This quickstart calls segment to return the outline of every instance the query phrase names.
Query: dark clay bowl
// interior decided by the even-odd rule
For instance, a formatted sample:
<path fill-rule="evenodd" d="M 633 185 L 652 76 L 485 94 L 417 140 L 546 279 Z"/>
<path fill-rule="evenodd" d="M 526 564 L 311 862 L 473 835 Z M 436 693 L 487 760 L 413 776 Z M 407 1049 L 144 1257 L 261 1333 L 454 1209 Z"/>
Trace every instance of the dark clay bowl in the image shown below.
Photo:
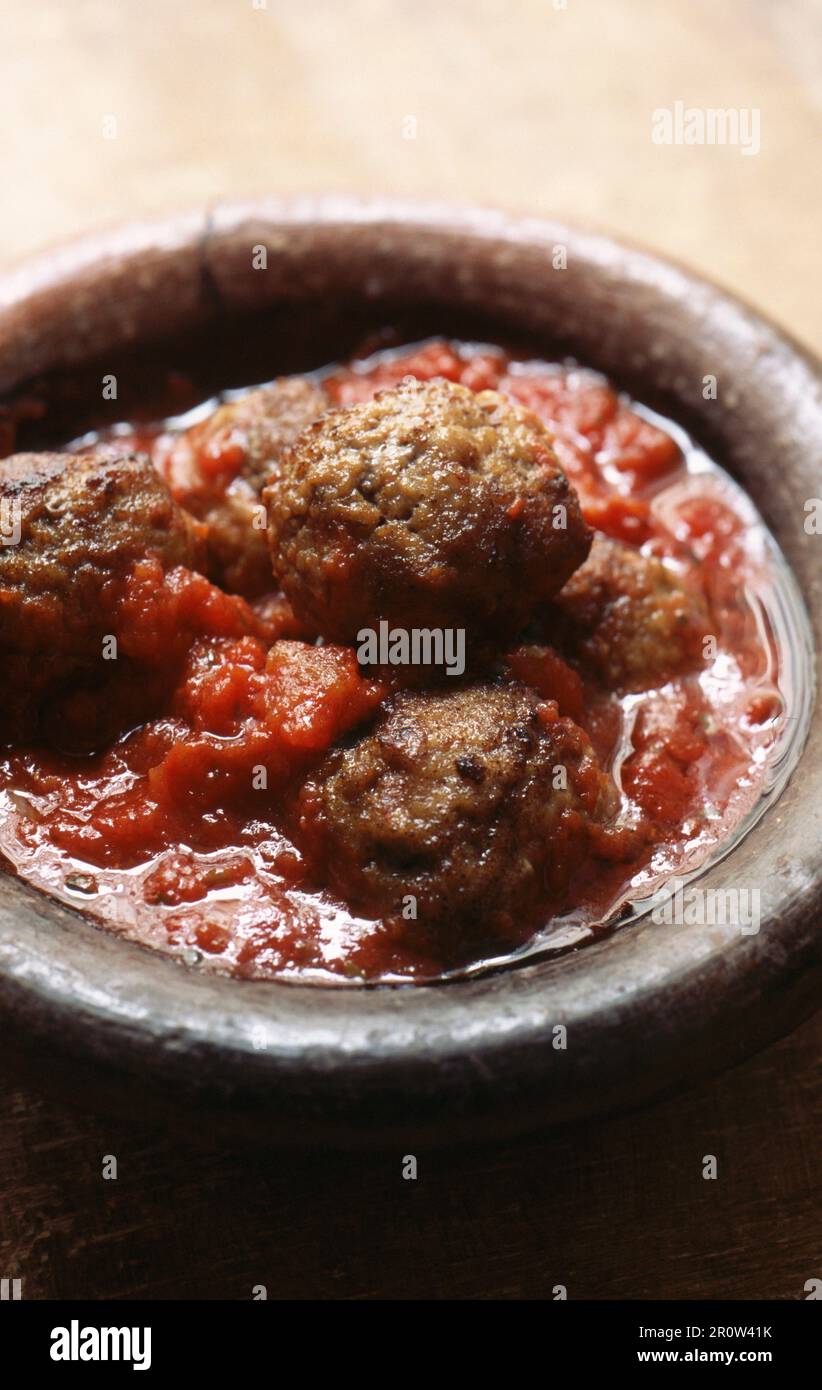
<path fill-rule="evenodd" d="M 785 792 L 748 835 L 700 880 L 705 887 L 761 886 L 763 923 L 757 936 L 706 926 L 659 927 L 647 918 L 575 953 L 441 986 L 327 989 L 231 980 L 182 966 L 115 937 L 7 876 L 0 877 L 0 1015 L 5 1059 L 16 1053 L 42 1078 L 98 1105 L 156 1106 L 196 1129 L 225 1120 L 232 1131 L 277 1142 L 366 1144 L 502 1135 L 642 1103 L 739 1060 L 797 1025 L 819 1002 L 822 968 L 822 711 L 815 709 L 806 746 Z M 439 331 L 532 344 L 544 356 L 571 354 L 685 425 L 747 489 L 782 547 L 804 598 L 817 650 L 822 649 L 822 538 L 805 533 L 805 502 L 820 492 L 822 389 L 819 369 L 796 345 L 741 304 L 698 278 L 648 255 L 559 225 L 509 221 L 495 214 L 329 200 L 284 204 L 273 199 L 106 234 L 23 267 L 0 281 L 0 397 L 24 397 L 32 380 L 48 408 L 43 419 L 24 422 L 18 448 L 58 443 L 105 418 L 133 416 L 170 364 L 193 373 L 205 392 L 320 364 L 346 351 L 374 326 L 401 322 L 410 336 Z M 121 390 L 115 408 L 101 403 L 100 377 L 116 372 Z M 719 399 L 703 400 L 703 375 L 719 376 Z M 552 247 L 567 247 L 567 270 L 552 269 Z M 252 269 L 253 247 L 267 249 L 267 270 Z M 552 1047 L 556 1024 L 567 1027 L 567 1048 Z"/>

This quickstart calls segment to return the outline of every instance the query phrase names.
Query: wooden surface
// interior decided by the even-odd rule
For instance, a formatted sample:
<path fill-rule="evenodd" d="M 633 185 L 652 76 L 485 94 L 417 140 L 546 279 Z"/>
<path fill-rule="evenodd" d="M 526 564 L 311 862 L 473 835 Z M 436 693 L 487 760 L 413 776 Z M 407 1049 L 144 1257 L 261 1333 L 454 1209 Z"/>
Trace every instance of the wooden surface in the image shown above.
<path fill-rule="evenodd" d="M 488 1149 L 417 1152 L 417 1181 L 402 1178 L 404 1153 L 352 1156 L 232 1152 L 203 1135 L 188 1148 L 142 1123 L 84 1118 L 8 1086 L 3 1091 L 0 1143 L 3 1275 L 23 1279 L 23 1297 L 243 1299 L 262 1283 L 271 1298 L 552 1298 L 555 1285 L 565 1285 L 569 1298 L 803 1298 L 806 1280 L 822 1277 L 822 1174 L 820 1170 L 822 1018 L 737 1070 L 661 1107 L 543 1139 Z M 117 1180 L 102 1179 L 104 1156 L 117 1157 Z M 717 1158 L 717 1179 L 702 1177 L 707 1155 Z"/>
<path fill-rule="evenodd" d="M 0 167 L 4 197 L 0 258 L 19 255 L 100 223 L 253 192 L 353 191 L 473 201 L 574 220 L 642 241 L 690 263 L 750 299 L 810 342 L 822 343 L 818 304 L 822 180 L 818 176 L 822 83 L 822 0 L 564 0 L 492 0 L 308 0 L 175 0 L 3 0 L 0 52 Z M 651 139 L 652 112 L 680 100 L 691 106 L 761 110 L 761 153 L 749 158 L 730 146 L 658 146 Z M 116 117 L 116 139 L 104 139 L 104 121 Z"/>
<path fill-rule="evenodd" d="M 0 57 L 0 173 L 4 194 L 0 262 L 101 223 L 244 193 L 337 190 L 470 200 L 567 218 L 625 235 L 677 256 L 744 295 L 811 345 L 822 349 L 818 269 L 822 198 L 818 148 L 822 111 L 822 8 L 818 0 L 671 0 L 557 0 L 415 0 L 312 0 L 310 5 L 242 0 L 4 0 Z M 419 1155 L 419 1180 L 403 1181 L 400 1154 L 353 1158 L 231 1153 L 202 1136 L 188 1149 L 135 1119 L 128 1125 L 82 1115 L 0 1078 L 0 1276 L 22 1279 L 24 1298 L 245 1298 L 262 1283 L 271 1297 L 546 1297 L 561 1283 L 572 1297 L 802 1298 L 806 1280 L 822 1277 L 822 1014 L 777 1046 L 728 1075 L 661 1107 L 552 1138 L 499 1148 Z M 762 153 L 746 158 L 735 147 L 658 147 L 650 140 L 651 111 L 681 99 L 688 105 L 761 109 Z M 117 1181 L 101 1178 L 104 1154 L 118 1157 Z M 703 1157 L 717 1155 L 718 1178 L 703 1179 Z M 117 138 L 104 139 L 104 120 L 114 115 Z"/>

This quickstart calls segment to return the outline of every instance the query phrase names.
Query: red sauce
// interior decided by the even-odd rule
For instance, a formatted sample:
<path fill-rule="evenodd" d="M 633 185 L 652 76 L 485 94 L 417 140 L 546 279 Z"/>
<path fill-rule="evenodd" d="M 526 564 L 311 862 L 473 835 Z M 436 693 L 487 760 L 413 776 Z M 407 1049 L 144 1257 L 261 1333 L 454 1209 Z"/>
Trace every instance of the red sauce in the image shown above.
<path fill-rule="evenodd" d="M 313 886 L 299 854 L 283 832 L 279 810 L 284 794 L 325 749 L 372 717 L 388 687 L 364 676 L 351 649 L 303 643 L 285 602 L 275 594 L 251 604 L 182 569 L 164 576 L 157 563 L 145 561 L 130 576 L 126 601 L 128 654 L 166 663 L 176 674 L 163 715 L 133 730 L 100 755 L 82 760 L 33 748 L 7 752 L 0 763 L 0 848 L 23 877 L 140 942 L 246 976 L 365 980 L 426 978 L 514 952 L 529 942 L 474 942 L 471 956 L 454 956 L 404 925 L 363 920 Z M 773 548 L 747 497 L 678 430 L 623 399 L 599 375 L 574 367 L 514 359 L 496 348 L 435 342 L 380 354 L 325 371 L 325 386 L 338 404 L 357 402 L 410 374 L 425 379 L 440 375 L 476 389 L 495 388 L 540 415 L 555 435 L 555 448 L 593 527 L 665 559 L 705 595 L 718 648 L 704 670 L 668 682 L 662 689 L 622 696 L 584 679 L 543 642 L 522 644 L 508 655 L 509 669 L 583 726 L 621 789 L 625 810 L 655 825 L 655 842 L 626 864 L 607 861 L 576 887 L 573 908 L 547 926 L 543 945 L 563 948 L 600 931 L 626 901 L 643 897 L 668 877 L 690 871 L 721 845 L 756 802 L 786 719 L 779 646 L 768 616 L 768 597 L 777 581 Z M 162 472 L 181 421 L 116 433 L 118 445 L 149 449 Z M 230 479 L 239 463 L 223 451 L 213 464 Z"/>

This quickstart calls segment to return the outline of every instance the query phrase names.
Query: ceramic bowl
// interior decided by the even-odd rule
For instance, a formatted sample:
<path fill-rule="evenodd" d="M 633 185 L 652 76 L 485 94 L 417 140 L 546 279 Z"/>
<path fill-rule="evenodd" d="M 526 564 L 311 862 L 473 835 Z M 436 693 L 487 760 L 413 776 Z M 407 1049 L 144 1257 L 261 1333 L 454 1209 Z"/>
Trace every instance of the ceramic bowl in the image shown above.
<path fill-rule="evenodd" d="M 756 884 L 761 890 L 761 929 L 749 936 L 735 928 L 657 925 L 647 917 L 571 954 L 435 986 L 321 988 L 237 980 L 201 972 L 124 941 L 6 875 L 0 876 L 0 1017 L 5 1053 L 63 1092 L 95 1106 L 154 1107 L 188 1126 L 221 1125 L 248 1142 L 386 1144 L 502 1136 L 639 1104 L 728 1066 L 793 1028 L 817 1006 L 822 985 L 822 711 L 814 709 L 803 751 L 786 788 L 746 837 L 700 880 L 706 888 Z M 184 366 L 208 391 L 319 365 L 352 348 L 369 328 L 400 321 L 415 336 L 436 332 L 531 344 L 544 357 L 572 354 L 688 428 L 749 492 L 782 548 L 804 602 L 809 628 L 796 639 L 804 651 L 807 704 L 822 633 L 822 538 L 805 530 L 806 502 L 821 492 L 822 380 L 819 367 L 790 339 L 723 291 L 650 254 L 552 223 L 509 220 L 495 213 L 333 199 L 290 203 L 265 200 L 106 233 L 27 264 L 0 279 L 0 399 L 18 399 L 36 379 L 46 416 L 24 424 L 21 447 L 59 444 L 99 421 L 101 374 L 118 374 L 120 419 L 137 409 L 168 366 Z M 719 376 L 718 399 L 703 399 L 704 373 Z M 567 1029 L 567 1046 L 554 1047 L 558 1023 Z"/>

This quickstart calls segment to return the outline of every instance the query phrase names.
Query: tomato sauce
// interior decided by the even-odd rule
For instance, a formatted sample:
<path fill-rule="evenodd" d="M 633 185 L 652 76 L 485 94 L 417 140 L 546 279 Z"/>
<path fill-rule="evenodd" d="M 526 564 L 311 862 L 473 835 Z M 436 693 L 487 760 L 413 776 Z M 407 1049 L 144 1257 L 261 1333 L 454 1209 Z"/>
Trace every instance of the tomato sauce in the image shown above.
<path fill-rule="evenodd" d="M 389 681 L 366 676 L 351 648 L 305 643 L 284 599 L 273 593 L 251 603 L 184 569 L 164 572 L 150 559 L 134 566 L 124 601 L 125 653 L 168 668 L 170 682 L 160 713 L 90 758 L 30 748 L 7 751 L 0 761 L 0 849 L 21 877 L 133 939 L 181 958 L 245 976 L 330 982 L 422 980 L 511 960 L 528 951 L 566 949 L 597 936 L 672 877 L 690 873 L 726 846 L 759 805 L 787 730 L 792 695 L 784 668 L 785 636 L 773 596 L 779 590 L 782 561 L 747 496 L 677 427 L 621 396 L 600 375 L 574 365 L 528 360 L 485 345 L 435 341 L 376 353 L 317 372 L 334 403 L 348 405 L 411 376 L 498 390 L 545 421 L 591 527 L 663 559 L 705 597 L 714 641 L 703 668 L 652 690 L 620 695 L 573 668 L 551 646 L 550 626 L 512 644 L 504 666 L 583 726 L 620 790 L 626 821 L 654 826 L 627 863 L 606 858 L 574 888 L 566 911 L 520 941 L 479 940 L 457 951 L 404 923 L 365 920 L 316 886 L 283 826 L 282 802 L 323 752 L 368 723 L 390 692 Z M 182 418 L 110 432 L 119 446 L 150 451 L 158 470 L 168 473 L 175 438 L 209 407 Z M 229 481 L 239 464 L 223 450 L 213 465 Z"/>

